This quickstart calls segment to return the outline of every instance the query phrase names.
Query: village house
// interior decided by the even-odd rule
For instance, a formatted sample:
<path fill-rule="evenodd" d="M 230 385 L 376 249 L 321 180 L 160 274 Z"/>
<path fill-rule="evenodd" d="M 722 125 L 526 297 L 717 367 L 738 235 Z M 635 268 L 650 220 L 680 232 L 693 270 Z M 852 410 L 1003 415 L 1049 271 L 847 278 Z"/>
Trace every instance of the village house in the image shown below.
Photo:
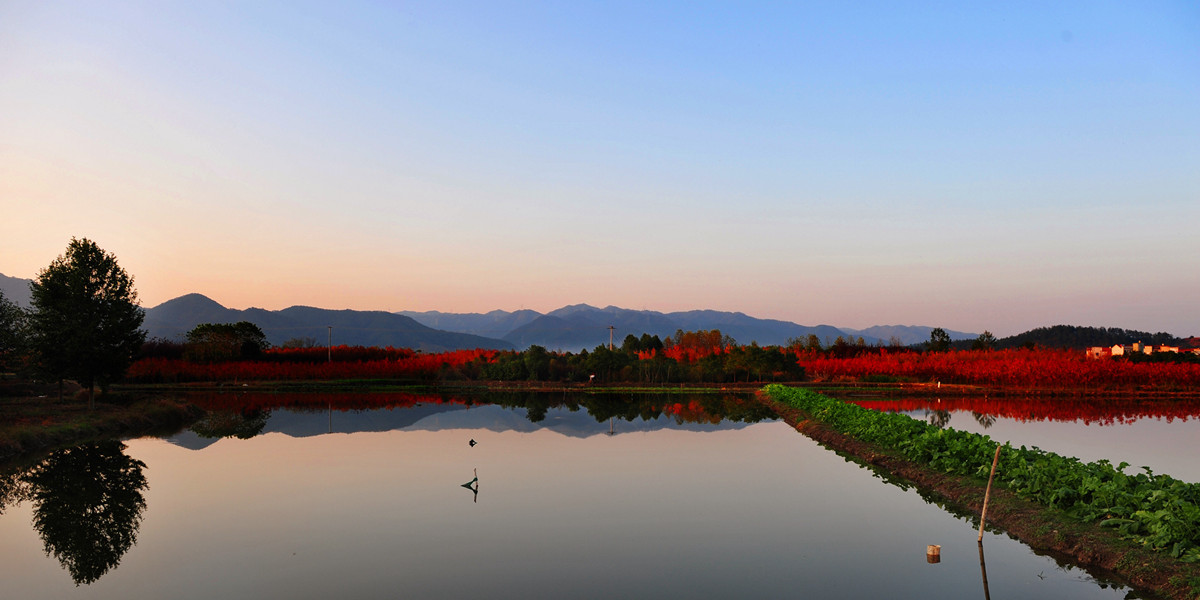
<path fill-rule="evenodd" d="M 1087 358 L 1106 358 L 1116 356 L 1123 356 L 1140 353 L 1145 354 L 1151 354 L 1161 352 L 1169 352 L 1173 353 L 1188 352 L 1195 354 L 1200 355 L 1200 348 L 1182 349 L 1177 346 L 1158 345 L 1160 346 L 1145 345 L 1140 342 L 1136 342 L 1129 345 L 1124 345 L 1120 344 L 1109 347 L 1103 346 L 1089 347 L 1086 352 Z"/>

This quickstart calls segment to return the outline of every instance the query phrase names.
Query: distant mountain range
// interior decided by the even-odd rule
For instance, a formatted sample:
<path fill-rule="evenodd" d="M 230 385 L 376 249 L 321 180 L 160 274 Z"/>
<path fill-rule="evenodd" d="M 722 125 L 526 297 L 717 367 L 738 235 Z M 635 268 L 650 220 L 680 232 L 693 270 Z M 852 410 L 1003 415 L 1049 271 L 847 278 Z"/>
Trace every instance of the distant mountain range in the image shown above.
<path fill-rule="evenodd" d="M 507 321 L 514 326 L 500 337 L 520 349 L 536 344 L 554 350 L 570 350 L 592 349 L 609 341 L 609 326 L 613 327 L 613 344 L 620 345 L 626 335 L 640 336 L 645 333 L 666 338 L 679 330 L 689 331 L 717 329 L 741 343 L 757 342 L 761 345 L 783 345 L 791 338 L 802 338 L 813 333 L 823 341 L 831 341 L 847 333 L 830 325 L 806 326 L 784 321 L 754 318 L 741 313 L 704 310 L 669 313 L 613 307 L 598 308 L 579 303 L 542 314 L 526 310 L 519 313 L 490 312 L 485 315 L 471 314 L 448 315 L 444 313 L 401 312 L 423 324 L 467 332 L 483 332 L 494 323 Z M 927 332 L 921 341 L 929 339 Z"/>
<path fill-rule="evenodd" d="M 318 346 L 326 343 L 332 326 L 333 344 L 406 347 L 429 352 L 474 348 L 523 349 L 535 344 L 551 350 L 577 351 L 607 344 L 611 325 L 614 344 L 620 345 L 626 335 L 657 335 L 664 338 L 677 332 L 718 329 L 741 344 L 784 345 L 791 339 L 815 335 L 825 344 L 839 337 L 862 338 L 868 343 L 888 343 L 894 340 L 906 345 L 928 341 L 932 326 L 879 326 L 858 330 L 825 325 L 807 326 L 785 321 L 751 317 L 739 312 L 701 310 L 667 313 L 614 307 L 598 308 L 584 304 L 569 305 L 545 314 L 530 310 L 512 312 L 497 310 L 486 313 L 400 312 L 337 310 L 298 306 L 276 311 L 254 308 L 242 310 L 227 308 L 201 294 L 188 294 L 146 309 L 145 327 L 149 337 L 180 341 L 185 333 L 200 323 L 232 323 L 246 320 L 259 326 L 273 345 L 297 338 L 312 338 Z M 21 306 L 29 306 L 29 280 L 0 275 L 0 292 Z M 953 340 L 974 339 L 978 334 L 946 330 Z"/>
<path fill-rule="evenodd" d="M 200 323 L 232 323 L 246 320 L 259 326 L 271 344 L 278 345 L 295 338 L 311 338 L 320 346 L 327 342 L 332 331 L 332 340 L 336 345 L 405 347 L 426 352 L 439 352 L 458 349 L 513 349 L 512 345 L 502 340 L 464 333 L 433 329 L 405 316 L 383 311 L 335 310 L 296 306 L 277 311 L 254 308 L 243 310 L 229 309 L 200 294 L 189 294 L 147 309 L 144 326 L 149 336 L 180 341 L 185 334 Z"/>
<path fill-rule="evenodd" d="M 481 335 L 497 335 L 517 348 L 523 349 L 535 344 L 554 350 L 577 351 L 607 344 L 611 325 L 613 344 L 620 345 L 626 335 L 640 336 L 645 333 L 666 338 L 678 330 L 689 331 L 718 329 L 741 344 L 783 345 L 793 338 L 804 338 L 811 334 L 827 344 L 839 337 L 863 337 L 866 343 L 888 343 L 893 336 L 905 345 L 928 341 L 932 326 L 878 326 L 863 330 L 855 330 L 825 325 L 808 326 L 786 321 L 756 318 L 737 312 L 702 310 L 667 313 L 613 307 L 598 308 L 585 304 L 569 305 L 542 315 L 529 309 L 516 312 L 494 311 L 485 314 L 471 313 L 465 314 L 405 311 L 400 313 L 428 326 Z M 953 340 L 976 338 L 977 334 L 946 330 Z M 508 332 L 499 334 L 504 327 L 509 327 Z"/>

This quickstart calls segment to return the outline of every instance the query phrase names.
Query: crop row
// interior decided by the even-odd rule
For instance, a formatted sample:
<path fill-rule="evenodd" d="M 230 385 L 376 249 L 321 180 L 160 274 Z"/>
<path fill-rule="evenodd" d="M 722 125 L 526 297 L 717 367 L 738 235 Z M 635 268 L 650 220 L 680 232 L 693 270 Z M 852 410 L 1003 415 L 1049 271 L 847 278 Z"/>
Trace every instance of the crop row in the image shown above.
<path fill-rule="evenodd" d="M 1035 448 L 1014 448 L 1005 443 L 997 469 L 996 484 L 1035 502 L 1062 510 L 1076 519 L 1109 528 L 1156 550 L 1164 550 L 1184 562 L 1200 562 L 1200 484 L 1182 482 L 1166 475 L 1156 475 L 1147 468 L 1140 474 L 1125 474 L 1126 462 L 1115 466 L 1105 460 L 1089 463 Z M 805 411 L 808 415 L 842 433 L 899 453 L 911 460 L 950 474 L 987 478 L 996 444 L 987 436 L 950 429 L 940 429 L 902 414 L 877 412 L 806 390 L 771 384 L 764 391 L 776 401 Z"/>

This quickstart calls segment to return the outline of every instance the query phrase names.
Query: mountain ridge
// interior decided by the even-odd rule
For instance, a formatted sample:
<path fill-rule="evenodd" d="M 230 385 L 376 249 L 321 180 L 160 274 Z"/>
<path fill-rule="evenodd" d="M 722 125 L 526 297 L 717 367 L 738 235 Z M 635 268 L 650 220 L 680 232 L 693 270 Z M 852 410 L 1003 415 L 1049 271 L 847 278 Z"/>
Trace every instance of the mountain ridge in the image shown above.
<path fill-rule="evenodd" d="M 438 311 L 361 311 L 346 309 L 329 309 L 296 305 L 278 311 L 259 308 L 231 309 L 199 293 L 188 293 L 146 309 L 145 327 L 150 337 L 177 340 L 199 323 L 250 321 L 264 330 L 270 343 L 279 344 L 294 338 L 311 338 L 317 343 L 327 342 L 331 325 L 334 343 L 352 345 L 387 345 L 433 351 L 467 348 L 522 349 L 535 344 L 554 350 L 591 349 L 609 342 L 609 326 L 613 327 L 613 343 L 619 345 L 628 334 L 670 336 L 678 330 L 690 331 L 718 329 L 741 344 L 779 345 L 814 334 L 825 345 L 840 337 L 863 337 L 866 343 L 888 343 L 894 337 L 907 346 L 928 341 L 932 326 L 875 326 L 863 329 L 841 328 L 824 324 L 809 326 L 783 320 L 754 318 L 744 313 L 706 309 L 671 312 L 627 309 L 611 305 L 600 308 L 584 303 L 570 304 L 543 314 L 529 309 L 513 311 L 495 310 L 484 313 L 454 313 Z M 22 306 L 28 306 L 28 280 L 0 275 L 0 291 Z M 973 339 L 977 334 L 947 330 L 953 340 Z"/>
<path fill-rule="evenodd" d="M 172 299 L 145 310 L 146 316 L 143 326 L 151 337 L 178 341 L 197 324 L 248 321 L 260 327 L 271 344 L 278 345 L 295 338 L 309 338 L 318 343 L 331 339 L 340 345 L 383 346 L 405 347 L 427 352 L 482 348 L 506 350 L 514 348 L 502 340 L 475 335 L 434 329 L 406 316 L 384 311 L 358 311 L 346 309 L 326 309 L 297 305 L 276 311 L 253 307 L 242 310 L 227 308 L 202 294 L 192 293 Z"/>

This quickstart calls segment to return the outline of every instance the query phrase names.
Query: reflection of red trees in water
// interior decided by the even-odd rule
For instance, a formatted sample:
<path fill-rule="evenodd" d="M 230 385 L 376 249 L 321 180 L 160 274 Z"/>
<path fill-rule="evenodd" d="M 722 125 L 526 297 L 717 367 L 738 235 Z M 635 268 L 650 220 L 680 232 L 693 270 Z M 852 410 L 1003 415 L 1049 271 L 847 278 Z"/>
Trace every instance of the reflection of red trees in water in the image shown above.
<path fill-rule="evenodd" d="M 261 360 L 211 363 L 198 363 L 179 359 L 147 358 L 136 361 L 126 373 L 126 381 L 152 383 L 168 382 L 252 380 L 323 380 L 364 378 L 381 379 L 404 378 L 436 378 L 443 368 L 456 368 L 478 358 L 490 359 L 497 351 L 477 349 L 428 354 L 416 353 L 407 349 L 353 347 L 341 346 L 333 348 L 333 362 L 327 361 L 327 348 L 270 349 Z"/>
<path fill-rule="evenodd" d="M 1082 352 L 1068 350 L 1038 349 L 1034 350 L 956 351 L 939 353 L 891 352 L 884 350 L 851 358 L 837 359 L 802 351 L 798 353 L 799 363 L 806 369 L 809 379 L 824 380 L 881 375 L 904 377 L 919 381 L 939 381 L 949 383 L 1059 389 L 1081 389 L 1200 388 L 1200 364 L 1135 363 L 1119 360 L 1098 360 L 1086 358 Z"/>
<path fill-rule="evenodd" d="M 251 392 L 212 392 L 188 394 L 187 399 L 194 405 L 212 413 L 228 412 L 246 414 L 256 411 L 283 409 L 299 411 L 318 411 L 335 410 L 340 412 L 366 410 L 401 409 L 434 405 L 479 406 L 493 404 L 480 398 L 398 392 L 392 393 L 292 393 Z M 673 417 L 677 423 L 719 424 L 728 416 L 743 418 L 748 411 L 762 406 L 754 399 L 729 397 L 709 400 L 713 413 L 702 402 L 695 400 L 662 404 L 654 401 L 634 401 L 635 412 L 645 415 L 655 415 L 659 413 Z M 556 401 L 549 403 L 549 407 L 577 409 L 578 405 L 571 402 Z M 524 401 L 499 404 L 510 407 L 524 407 Z"/>
<path fill-rule="evenodd" d="M 1200 401 L 1150 400 L 1118 397 L 1086 400 L 1050 399 L 952 397 L 943 399 L 847 400 L 864 408 L 886 412 L 933 411 L 968 412 L 1011 419 L 1022 422 L 1043 421 L 1082 422 L 1089 425 L 1109 425 L 1119 423 L 1128 423 L 1147 418 L 1161 418 L 1170 422 L 1176 419 L 1186 420 L 1200 416 Z"/>
<path fill-rule="evenodd" d="M 679 422 L 719 424 L 723 419 L 722 415 L 715 415 L 709 414 L 701 403 L 693 400 L 686 403 L 676 403 L 668 404 L 662 407 L 662 412 L 673 416 Z"/>
<path fill-rule="evenodd" d="M 443 404 L 462 405 L 471 404 L 467 399 L 437 395 L 402 393 L 239 393 L 215 393 L 189 394 L 188 399 L 192 404 L 207 411 L 227 411 L 240 412 L 281 408 L 297 410 L 320 410 L 335 409 L 340 411 L 403 408 L 411 408 L 420 405 L 439 405 Z"/>

